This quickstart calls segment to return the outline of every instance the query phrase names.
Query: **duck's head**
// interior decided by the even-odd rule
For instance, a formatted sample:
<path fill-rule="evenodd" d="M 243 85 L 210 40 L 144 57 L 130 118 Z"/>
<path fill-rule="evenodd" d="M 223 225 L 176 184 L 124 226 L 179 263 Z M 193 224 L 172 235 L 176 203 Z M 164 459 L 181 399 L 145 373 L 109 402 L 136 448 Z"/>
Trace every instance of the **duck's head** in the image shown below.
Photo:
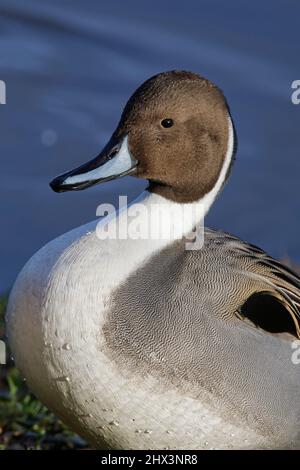
<path fill-rule="evenodd" d="M 226 169 L 222 183 L 226 181 L 236 149 L 235 133 L 228 106 L 221 90 L 208 80 L 194 73 L 182 71 L 170 71 L 154 76 L 141 85 L 131 97 L 126 105 L 117 128 L 108 143 L 97 157 L 77 168 L 54 179 L 50 184 L 54 191 L 59 192 L 84 189 L 98 183 L 128 175 L 149 180 L 149 190 L 177 202 L 191 202 L 201 199 L 214 188 L 226 163 Z"/>

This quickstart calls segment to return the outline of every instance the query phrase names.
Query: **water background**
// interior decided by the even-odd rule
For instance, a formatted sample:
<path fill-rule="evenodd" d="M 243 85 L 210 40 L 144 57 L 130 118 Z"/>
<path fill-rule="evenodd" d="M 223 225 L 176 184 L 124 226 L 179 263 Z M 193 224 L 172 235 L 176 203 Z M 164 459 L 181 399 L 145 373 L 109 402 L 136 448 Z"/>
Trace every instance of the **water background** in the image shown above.
<path fill-rule="evenodd" d="M 270 0 L 258 1 L 230 0 L 156 1 L 146 2 L 134 0 L 89 1 L 69 0 L 0 0 L 0 80 L 5 80 L 7 87 L 7 105 L 0 105 L 0 293 L 9 289 L 22 265 L 41 246 L 61 233 L 95 218 L 96 206 L 102 202 L 116 202 L 118 194 L 128 194 L 131 200 L 145 187 L 144 182 L 129 178 L 105 184 L 84 192 L 57 195 L 50 190 L 48 183 L 53 177 L 80 164 L 96 155 L 113 131 L 126 100 L 139 84 L 153 74 L 170 69 L 185 69 L 199 72 L 216 82 L 224 91 L 229 101 L 239 136 L 238 156 L 230 182 L 207 218 L 207 225 L 226 230 L 262 247 L 278 258 L 287 255 L 300 262 L 299 180 L 300 176 L 300 107 L 291 103 L 291 82 L 300 78 L 300 3 L 296 0 Z"/>

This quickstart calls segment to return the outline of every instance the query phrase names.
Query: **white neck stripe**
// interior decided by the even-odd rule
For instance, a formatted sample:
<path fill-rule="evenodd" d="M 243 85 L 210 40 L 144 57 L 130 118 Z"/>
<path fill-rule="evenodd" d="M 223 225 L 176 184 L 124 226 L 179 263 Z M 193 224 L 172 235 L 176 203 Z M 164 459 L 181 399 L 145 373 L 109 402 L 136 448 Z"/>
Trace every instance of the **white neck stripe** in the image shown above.
<path fill-rule="evenodd" d="M 216 183 L 214 187 L 199 201 L 203 204 L 205 213 L 206 215 L 214 202 L 220 191 L 224 183 L 233 157 L 234 145 L 234 133 L 232 121 L 230 116 L 228 116 L 228 126 L 229 124 L 228 133 L 228 138 L 227 149 L 222 168 L 220 174 Z"/>

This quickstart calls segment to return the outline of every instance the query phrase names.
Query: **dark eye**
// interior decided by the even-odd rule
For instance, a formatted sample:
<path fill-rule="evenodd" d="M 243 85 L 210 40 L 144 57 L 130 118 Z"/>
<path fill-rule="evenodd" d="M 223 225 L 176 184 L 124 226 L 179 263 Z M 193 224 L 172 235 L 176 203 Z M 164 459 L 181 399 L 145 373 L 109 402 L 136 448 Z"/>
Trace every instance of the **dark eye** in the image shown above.
<path fill-rule="evenodd" d="M 161 122 L 162 127 L 167 128 L 169 128 L 173 126 L 174 122 L 172 119 L 168 118 L 167 119 L 163 119 Z"/>

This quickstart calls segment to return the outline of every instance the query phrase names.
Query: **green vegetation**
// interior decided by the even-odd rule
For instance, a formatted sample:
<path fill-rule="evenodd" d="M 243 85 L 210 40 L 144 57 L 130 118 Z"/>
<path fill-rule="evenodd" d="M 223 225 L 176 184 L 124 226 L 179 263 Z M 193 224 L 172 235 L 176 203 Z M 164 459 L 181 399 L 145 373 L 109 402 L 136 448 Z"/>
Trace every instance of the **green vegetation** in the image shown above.
<path fill-rule="evenodd" d="M 63 423 L 29 392 L 28 388 L 10 358 L 8 362 L 6 366 L 0 365 L 0 450 L 9 449 L 78 449 L 87 448 L 86 443 L 79 437 L 67 429 Z M 6 299 L 2 297 L 0 300 L 0 339 L 4 339 L 4 316 L 6 304 Z"/>

